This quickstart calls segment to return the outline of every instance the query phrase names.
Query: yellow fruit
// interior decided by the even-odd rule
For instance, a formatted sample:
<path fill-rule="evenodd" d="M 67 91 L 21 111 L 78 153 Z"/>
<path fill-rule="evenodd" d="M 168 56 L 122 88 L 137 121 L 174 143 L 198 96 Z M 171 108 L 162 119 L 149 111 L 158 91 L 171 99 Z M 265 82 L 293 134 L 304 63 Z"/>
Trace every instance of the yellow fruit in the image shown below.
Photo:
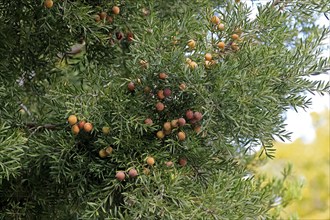
<path fill-rule="evenodd" d="M 166 136 L 165 135 L 163 131 L 158 131 L 156 134 L 157 138 L 162 139 Z"/>
<path fill-rule="evenodd" d="M 68 117 L 68 121 L 70 125 L 72 125 L 76 124 L 78 120 L 76 116 L 75 115 L 71 115 Z"/>
<path fill-rule="evenodd" d="M 193 61 L 189 63 L 189 65 L 190 69 L 194 69 L 198 66 L 196 62 Z"/>
<path fill-rule="evenodd" d="M 220 48 L 222 51 L 225 47 L 225 43 L 224 42 L 220 42 L 217 44 L 218 48 Z"/>
<path fill-rule="evenodd" d="M 188 64 L 193 61 L 189 58 L 186 58 L 186 63 Z"/>
<path fill-rule="evenodd" d="M 212 55 L 210 53 L 206 53 L 205 56 L 205 60 L 210 61 L 212 60 Z"/>
<path fill-rule="evenodd" d="M 108 156 L 108 155 L 105 149 L 101 149 L 99 152 L 99 156 L 102 158 L 104 158 Z"/>
<path fill-rule="evenodd" d="M 149 166 L 153 166 L 155 162 L 155 159 L 152 157 L 148 157 L 146 161 Z"/>
<path fill-rule="evenodd" d="M 212 15 L 211 22 L 214 24 L 219 24 L 220 22 L 220 21 L 219 17 L 218 17 L 214 15 L 213 17 Z"/>
<path fill-rule="evenodd" d="M 51 0 L 45 0 L 44 2 L 44 6 L 47 8 L 52 8 L 53 6 L 53 1 Z"/>
<path fill-rule="evenodd" d="M 113 152 L 113 148 L 110 146 L 108 147 L 107 147 L 105 151 L 107 151 L 105 152 L 109 155 Z"/>
<path fill-rule="evenodd" d="M 104 135 L 106 135 L 110 133 L 110 127 L 105 127 L 107 126 L 103 127 L 102 126 L 102 131 Z"/>
<path fill-rule="evenodd" d="M 196 40 L 195 42 L 192 38 L 191 40 L 189 40 L 187 44 L 190 49 L 194 49 L 196 46 Z"/>

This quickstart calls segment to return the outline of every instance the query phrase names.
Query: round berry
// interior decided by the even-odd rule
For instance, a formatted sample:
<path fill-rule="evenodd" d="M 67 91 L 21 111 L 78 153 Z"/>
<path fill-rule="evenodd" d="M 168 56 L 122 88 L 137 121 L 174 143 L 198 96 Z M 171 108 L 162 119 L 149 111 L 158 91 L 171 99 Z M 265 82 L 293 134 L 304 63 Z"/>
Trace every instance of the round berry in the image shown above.
<path fill-rule="evenodd" d="M 181 126 L 181 127 L 185 125 L 186 124 L 186 120 L 183 118 L 179 118 L 178 121 L 179 126 Z"/>
<path fill-rule="evenodd" d="M 48 9 L 53 7 L 53 1 L 51 0 L 46 0 L 44 1 L 44 5 L 47 9 L 48 7 Z"/>
<path fill-rule="evenodd" d="M 182 166 L 186 166 L 187 163 L 187 159 L 185 158 L 180 158 L 179 160 L 179 164 Z"/>
<path fill-rule="evenodd" d="M 158 131 L 156 134 L 157 138 L 162 139 L 166 136 L 165 135 L 163 131 Z"/>
<path fill-rule="evenodd" d="M 153 166 L 155 163 L 155 159 L 152 157 L 147 157 L 146 161 L 149 166 Z"/>
<path fill-rule="evenodd" d="M 104 158 L 108 156 L 108 155 L 105 149 L 101 149 L 99 152 L 99 154 L 100 158 Z"/>
<path fill-rule="evenodd" d="M 165 88 L 163 93 L 165 97 L 169 97 L 170 96 L 172 92 L 171 89 L 167 88 Z"/>
<path fill-rule="evenodd" d="M 110 127 L 105 126 L 103 127 L 102 128 L 102 132 L 105 136 L 106 135 L 110 133 Z"/>
<path fill-rule="evenodd" d="M 195 112 L 194 114 L 194 118 L 198 121 L 200 121 L 202 118 L 203 117 L 201 113 L 199 112 Z"/>
<path fill-rule="evenodd" d="M 171 129 L 171 123 L 169 122 L 165 122 L 163 126 L 164 130 L 166 131 L 170 131 Z"/>
<path fill-rule="evenodd" d="M 220 48 L 222 51 L 225 47 L 225 43 L 224 42 L 220 42 L 217 44 L 218 48 Z"/>
<path fill-rule="evenodd" d="M 158 98 L 161 100 L 165 98 L 163 90 L 159 90 L 157 93 Z"/>
<path fill-rule="evenodd" d="M 135 89 L 135 84 L 132 82 L 128 83 L 128 87 L 127 85 L 129 91 L 133 92 Z"/>
<path fill-rule="evenodd" d="M 91 123 L 87 122 L 86 124 L 85 122 L 84 128 L 83 128 L 85 132 L 91 132 L 93 128 L 93 125 Z"/>
<path fill-rule="evenodd" d="M 187 44 L 190 49 L 194 49 L 196 46 L 196 41 L 192 39 L 190 40 L 189 40 Z"/>
<path fill-rule="evenodd" d="M 193 111 L 189 110 L 187 111 L 186 112 L 186 118 L 189 120 L 193 119 L 194 115 Z"/>
<path fill-rule="evenodd" d="M 220 20 L 218 16 L 214 15 L 213 17 L 212 15 L 211 22 L 214 24 L 219 24 L 220 22 Z"/>
<path fill-rule="evenodd" d="M 113 14 L 114 14 L 118 15 L 120 12 L 120 8 L 117 6 L 113 6 L 112 9 Z"/>
<path fill-rule="evenodd" d="M 144 120 L 144 123 L 147 125 L 152 125 L 153 123 L 152 119 L 148 118 Z"/>
<path fill-rule="evenodd" d="M 79 125 L 73 125 L 71 129 L 73 134 L 76 135 L 80 132 L 80 130 L 78 126 Z"/>
<path fill-rule="evenodd" d="M 160 79 L 164 80 L 169 76 L 165 73 L 160 73 L 159 76 Z"/>
<path fill-rule="evenodd" d="M 118 171 L 115 176 L 117 180 L 122 181 L 124 180 L 126 176 L 124 172 L 122 171 Z"/>
<path fill-rule="evenodd" d="M 205 56 L 205 60 L 210 61 L 212 60 L 212 55 L 210 53 L 206 53 Z"/>
<path fill-rule="evenodd" d="M 175 119 L 171 121 L 171 127 L 175 128 L 178 127 L 178 121 L 179 120 Z"/>
<path fill-rule="evenodd" d="M 76 124 L 78 120 L 76 116 L 74 115 L 70 115 L 68 118 L 68 122 L 71 126 L 72 125 Z"/>
<path fill-rule="evenodd" d="M 133 168 L 129 170 L 128 174 L 130 178 L 135 178 L 138 174 L 137 170 Z"/>
<path fill-rule="evenodd" d="M 85 125 L 86 121 L 82 120 L 83 121 L 79 121 L 78 124 L 79 129 L 83 129 L 84 125 Z"/>
<path fill-rule="evenodd" d="M 184 141 L 186 138 L 186 136 L 184 132 L 182 131 L 180 131 L 177 136 L 178 136 L 179 141 Z"/>
<path fill-rule="evenodd" d="M 158 112 L 159 110 L 159 112 L 164 110 L 165 107 L 163 103 L 159 102 L 156 104 L 156 108 Z"/>

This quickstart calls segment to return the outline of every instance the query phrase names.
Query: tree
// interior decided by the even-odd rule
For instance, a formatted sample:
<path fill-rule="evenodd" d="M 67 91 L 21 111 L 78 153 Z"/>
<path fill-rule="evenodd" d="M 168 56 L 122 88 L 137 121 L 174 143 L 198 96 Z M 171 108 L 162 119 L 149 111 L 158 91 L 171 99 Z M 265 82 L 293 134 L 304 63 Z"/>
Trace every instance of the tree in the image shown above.
<path fill-rule="evenodd" d="M 250 9 L 238 1 L 90 1 L 48 0 L 44 2 L 3 0 L 0 4 L 0 80 L 0 172 L 1 218 L 6 219 L 31 219 L 35 218 L 70 219 L 251 219 L 278 218 L 281 208 L 292 200 L 283 197 L 291 170 L 285 170 L 284 177 L 266 183 L 263 177 L 254 175 L 250 167 L 254 160 L 247 152 L 262 144 L 263 152 L 268 157 L 274 156 L 273 137 L 290 138 L 284 127 L 282 113 L 289 108 L 306 108 L 310 103 L 303 93 L 307 92 L 328 93 L 329 83 L 310 80 L 307 76 L 323 73 L 330 66 L 327 58 L 318 59 L 321 42 L 330 31 L 313 25 L 313 15 L 329 12 L 325 0 L 316 3 L 275 1 L 259 7 L 257 19 L 249 20 Z"/>

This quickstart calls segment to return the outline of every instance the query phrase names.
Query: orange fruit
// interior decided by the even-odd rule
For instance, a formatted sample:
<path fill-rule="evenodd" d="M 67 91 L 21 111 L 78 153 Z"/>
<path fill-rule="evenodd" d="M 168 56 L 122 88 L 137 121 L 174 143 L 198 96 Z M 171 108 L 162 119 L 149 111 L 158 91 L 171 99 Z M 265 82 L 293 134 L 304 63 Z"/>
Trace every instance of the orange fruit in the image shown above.
<path fill-rule="evenodd" d="M 179 137 L 177 138 L 181 141 L 184 141 L 186 138 L 186 136 L 184 132 L 182 131 L 180 131 L 177 136 Z"/>
<path fill-rule="evenodd" d="M 170 131 L 171 129 L 171 123 L 169 122 L 165 122 L 163 126 L 164 130 L 166 131 Z"/>
<path fill-rule="evenodd" d="M 159 112 L 164 110 L 165 107 L 163 103 L 159 102 L 156 104 L 156 108 L 158 112 L 159 110 Z"/>
<path fill-rule="evenodd" d="M 220 48 L 222 51 L 225 47 L 225 43 L 224 42 L 220 42 L 217 44 L 218 48 Z"/>
<path fill-rule="evenodd" d="M 152 157 L 147 157 L 146 161 L 149 166 L 153 166 L 155 163 L 155 159 Z"/>
<path fill-rule="evenodd" d="M 109 155 L 113 152 L 113 148 L 110 146 L 105 149 L 105 150 L 108 155 Z"/>
<path fill-rule="evenodd" d="M 74 115 L 70 115 L 68 118 L 68 122 L 71 126 L 72 125 L 76 124 L 78 120 L 76 116 Z"/>
<path fill-rule="evenodd" d="M 159 76 L 160 79 L 164 80 L 169 76 L 165 73 L 160 73 Z"/>
<path fill-rule="evenodd" d="M 91 123 L 87 122 L 86 124 L 85 122 L 84 128 L 83 128 L 85 132 L 91 132 L 93 128 L 93 125 Z"/>
<path fill-rule="evenodd" d="M 120 12 L 120 8 L 117 6 L 113 6 L 112 9 L 113 14 L 114 14 L 118 15 Z"/>
<path fill-rule="evenodd" d="M 157 93 L 158 98 L 161 100 L 165 98 L 163 90 L 159 90 Z"/>
<path fill-rule="evenodd" d="M 231 45 L 231 48 L 235 51 L 237 51 L 239 48 L 237 44 L 233 42 Z"/>
<path fill-rule="evenodd" d="M 231 38 L 234 40 L 237 40 L 239 38 L 238 34 L 232 34 Z"/>
<path fill-rule="evenodd" d="M 104 158 L 108 156 L 108 154 L 105 149 L 101 149 L 99 152 L 99 156 L 102 158 Z"/>
<path fill-rule="evenodd" d="M 212 55 L 210 53 L 206 53 L 205 56 L 205 60 L 210 61 L 212 60 Z"/>
<path fill-rule="evenodd" d="M 219 24 L 217 25 L 219 26 L 217 26 L 220 31 L 224 31 L 225 29 L 225 25 L 221 23 Z"/>
<path fill-rule="evenodd" d="M 102 128 L 102 132 L 105 136 L 106 135 L 110 133 L 110 127 L 105 126 L 103 127 Z"/>
<path fill-rule="evenodd" d="M 196 133 L 200 133 L 201 129 L 201 126 L 196 126 L 195 128 L 194 126 L 194 130 Z"/>
<path fill-rule="evenodd" d="M 78 126 L 79 125 L 74 124 L 76 125 L 73 125 L 71 129 L 73 134 L 76 135 L 80 132 L 80 130 Z"/>
<path fill-rule="evenodd" d="M 122 171 L 118 171 L 115 176 L 117 180 L 122 181 L 124 180 L 126 176 L 124 172 Z"/>
<path fill-rule="evenodd" d="M 214 15 L 213 17 L 212 15 L 211 22 L 214 24 L 219 24 L 220 22 L 220 20 L 218 16 Z"/>
<path fill-rule="evenodd" d="M 53 7 L 53 1 L 51 0 L 46 0 L 44 1 L 44 5 L 47 9 L 48 7 L 48 9 Z"/>
<path fill-rule="evenodd" d="M 158 131 L 156 134 L 157 138 L 162 139 L 166 136 L 165 135 L 163 131 Z"/>
<path fill-rule="evenodd" d="M 190 39 L 187 44 L 190 49 L 194 49 L 196 46 L 196 41 L 192 39 Z"/>

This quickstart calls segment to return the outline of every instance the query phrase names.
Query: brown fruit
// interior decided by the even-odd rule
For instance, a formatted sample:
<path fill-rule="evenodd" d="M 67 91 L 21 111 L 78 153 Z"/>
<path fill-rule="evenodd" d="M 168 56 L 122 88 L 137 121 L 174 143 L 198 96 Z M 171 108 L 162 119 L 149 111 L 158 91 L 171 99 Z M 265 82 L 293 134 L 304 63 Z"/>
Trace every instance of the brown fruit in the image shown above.
<path fill-rule="evenodd" d="M 195 112 L 194 115 L 194 119 L 197 119 L 195 120 L 200 121 L 202 118 L 203 117 L 201 113 L 199 112 Z"/>
<path fill-rule="evenodd" d="M 171 161 L 167 161 L 166 163 L 165 161 L 165 165 L 168 167 L 172 167 L 173 166 L 173 162 Z"/>
<path fill-rule="evenodd" d="M 137 170 L 133 168 L 129 170 L 128 174 L 130 178 L 135 178 L 138 174 Z"/>
<path fill-rule="evenodd" d="M 156 134 L 157 138 L 162 139 L 166 136 L 165 135 L 163 131 L 158 131 Z"/>
<path fill-rule="evenodd" d="M 144 167 L 143 172 L 145 175 L 149 175 L 150 173 L 150 169 L 149 168 L 145 168 Z"/>
<path fill-rule="evenodd" d="M 117 180 L 122 181 L 124 180 L 126 176 L 124 172 L 122 171 L 118 171 L 115 176 Z"/>
<path fill-rule="evenodd" d="M 76 124 L 78 120 L 76 116 L 74 115 L 70 115 L 68 118 L 68 122 L 71 126 L 72 125 Z"/>
<path fill-rule="evenodd" d="M 205 60 L 210 61 L 212 60 L 212 55 L 210 53 L 206 53 L 205 56 Z"/>
<path fill-rule="evenodd" d="M 179 89 L 182 91 L 186 89 L 186 84 L 184 83 L 182 83 L 179 85 Z"/>
<path fill-rule="evenodd" d="M 147 85 L 144 89 L 144 93 L 147 94 L 149 94 L 151 92 L 151 88 L 148 86 Z"/>
<path fill-rule="evenodd" d="M 76 135 L 80 132 L 80 130 L 78 126 L 79 125 L 74 124 L 76 125 L 73 125 L 71 129 L 73 134 Z"/>
<path fill-rule="evenodd" d="M 182 166 L 186 166 L 187 163 L 187 159 L 185 158 L 180 158 L 179 160 L 179 164 Z"/>
<path fill-rule="evenodd" d="M 200 133 L 201 129 L 201 126 L 197 126 L 193 128 L 195 129 L 194 130 L 197 134 Z"/>
<path fill-rule="evenodd" d="M 160 73 L 159 76 L 160 79 L 164 80 L 169 76 L 165 73 Z"/>
<path fill-rule="evenodd" d="M 170 130 L 165 130 L 164 133 L 166 135 L 170 135 L 172 131 L 171 132 L 171 128 Z"/>
<path fill-rule="evenodd" d="M 219 24 L 220 22 L 219 16 L 218 18 L 215 14 L 213 17 L 212 15 L 211 22 L 214 24 Z"/>
<path fill-rule="evenodd" d="M 169 122 L 165 122 L 163 126 L 164 130 L 166 131 L 170 131 L 171 129 L 171 123 Z"/>
<path fill-rule="evenodd" d="M 206 67 L 204 68 L 210 68 L 212 65 L 211 61 L 205 60 L 204 66 Z"/>
<path fill-rule="evenodd" d="M 186 120 L 183 118 L 179 118 L 178 121 L 178 125 L 182 127 L 183 126 L 186 124 Z"/>
<path fill-rule="evenodd" d="M 134 38 L 134 36 L 132 32 L 128 32 L 126 38 L 127 36 L 127 41 L 130 42 L 132 42 Z"/>
<path fill-rule="evenodd" d="M 220 48 L 222 51 L 225 47 L 225 43 L 224 42 L 220 42 L 217 44 L 218 48 Z"/>
<path fill-rule="evenodd" d="M 44 1 L 44 5 L 47 9 L 48 7 L 48 9 L 53 7 L 53 1 L 51 0 L 46 0 Z"/>
<path fill-rule="evenodd" d="M 193 111 L 189 110 L 187 111 L 186 112 L 186 118 L 189 120 L 193 119 L 194 115 Z"/>
<path fill-rule="evenodd" d="M 112 9 L 113 14 L 114 14 L 118 15 L 120 12 L 120 8 L 117 6 L 113 6 Z"/>
<path fill-rule="evenodd" d="M 196 41 L 192 39 L 190 39 L 187 44 L 190 49 L 194 49 L 196 46 Z"/>
<path fill-rule="evenodd" d="M 135 84 L 132 82 L 130 82 L 130 84 L 129 82 L 127 86 L 129 91 L 133 92 L 135 89 Z"/>
<path fill-rule="evenodd" d="M 118 41 L 122 40 L 123 36 L 123 33 L 121 32 L 116 32 L 116 36 L 117 40 L 120 40 Z"/>
<path fill-rule="evenodd" d="M 172 91 L 170 90 L 172 89 L 166 88 L 165 88 L 163 93 L 165 97 L 169 97 L 170 96 Z"/>
<path fill-rule="evenodd" d="M 79 129 L 83 129 L 84 125 L 85 125 L 86 121 L 82 120 L 83 121 L 79 121 L 78 124 Z"/>
<path fill-rule="evenodd" d="M 109 155 L 113 152 L 113 148 L 110 146 L 105 149 L 105 150 L 108 155 Z"/>
<path fill-rule="evenodd" d="M 91 132 L 93 128 L 93 125 L 91 123 L 87 122 L 86 124 L 85 122 L 84 128 L 83 128 L 85 132 Z"/>
<path fill-rule="evenodd" d="M 159 102 L 156 104 L 156 108 L 158 112 L 159 110 L 159 112 L 164 110 L 165 107 L 163 103 Z"/>
<path fill-rule="evenodd" d="M 102 128 L 102 132 L 105 136 L 106 135 L 110 133 L 110 127 L 105 126 L 103 127 Z"/>
<path fill-rule="evenodd" d="M 146 161 L 149 166 L 153 166 L 155 162 L 155 159 L 152 157 L 147 157 Z"/>
<path fill-rule="evenodd" d="M 184 132 L 182 131 L 180 131 L 177 136 L 179 137 L 177 138 L 181 141 L 184 141 L 186 138 L 186 136 Z"/>
<path fill-rule="evenodd" d="M 178 121 L 179 120 L 175 119 L 171 121 L 171 127 L 175 128 L 178 127 Z"/>
<path fill-rule="evenodd" d="M 106 20 L 108 21 L 106 22 L 112 23 L 113 21 L 113 17 L 111 16 L 107 16 Z"/>
<path fill-rule="evenodd" d="M 225 25 L 221 23 L 221 24 L 218 25 L 218 28 L 220 31 L 224 31 L 225 29 Z"/>
<path fill-rule="evenodd" d="M 153 123 L 152 119 L 148 118 L 146 119 L 145 119 L 144 123 L 147 125 L 152 125 Z"/>
<path fill-rule="evenodd" d="M 233 42 L 231 45 L 231 48 L 235 51 L 239 50 L 239 48 L 237 44 Z"/>
<path fill-rule="evenodd" d="M 157 93 L 158 98 L 161 100 L 165 98 L 163 90 L 159 90 Z"/>
<path fill-rule="evenodd" d="M 232 34 L 231 38 L 234 40 L 236 40 L 240 37 L 236 34 Z"/>
<path fill-rule="evenodd" d="M 99 152 L 99 154 L 100 158 L 104 158 L 108 156 L 108 154 L 105 149 L 101 149 Z"/>
<path fill-rule="evenodd" d="M 103 20 L 107 17 L 107 13 L 105 12 L 101 12 L 99 15 L 101 20 Z"/>
<path fill-rule="evenodd" d="M 148 62 L 144 60 L 140 60 L 139 62 L 141 67 L 145 69 L 148 68 Z"/>

